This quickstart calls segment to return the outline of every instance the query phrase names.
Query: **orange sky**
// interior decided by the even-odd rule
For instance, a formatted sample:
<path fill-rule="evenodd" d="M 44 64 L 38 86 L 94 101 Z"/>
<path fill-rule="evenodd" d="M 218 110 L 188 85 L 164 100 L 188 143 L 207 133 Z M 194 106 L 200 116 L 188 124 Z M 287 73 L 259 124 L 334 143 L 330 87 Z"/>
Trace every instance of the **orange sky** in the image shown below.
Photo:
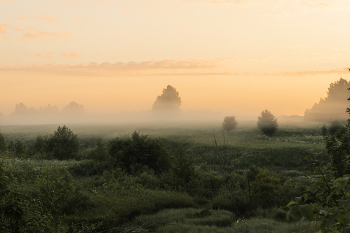
<path fill-rule="evenodd" d="M 92 113 L 149 110 L 157 96 L 169 84 L 177 88 L 182 98 L 182 109 L 209 109 L 230 114 L 258 115 L 263 109 L 268 109 L 276 115 L 300 115 L 326 94 L 329 84 L 342 77 L 349 80 L 350 46 L 350 2 L 346 0 L 207 0 L 130 0 L 126 1 L 98 0 L 0 0 L 0 112 L 6 115 L 13 112 L 15 104 L 22 102 L 29 107 L 38 108 L 47 104 L 56 105 L 61 109 L 72 100 L 84 105 L 87 111 Z"/>

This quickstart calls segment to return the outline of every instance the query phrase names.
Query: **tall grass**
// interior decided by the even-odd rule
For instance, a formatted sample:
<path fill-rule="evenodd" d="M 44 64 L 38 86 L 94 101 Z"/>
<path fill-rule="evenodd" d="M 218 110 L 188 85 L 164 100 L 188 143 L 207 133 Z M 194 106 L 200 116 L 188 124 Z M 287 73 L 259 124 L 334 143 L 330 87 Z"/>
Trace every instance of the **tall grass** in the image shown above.
<path fill-rule="evenodd" d="M 185 209 L 169 209 L 163 210 L 153 215 L 142 215 L 135 218 L 134 225 L 142 226 L 143 231 L 149 230 L 161 233 L 196 232 L 201 232 L 240 233 L 279 233 L 284 232 L 288 233 L 297 232 L 317 232 L 320 223 L 312 222 L 314 223 L 306 222 L 293 222 L 291 223 L 283 221 L 279 221 L 268 218 L 257 217 L 245 220 L 246 219 L 237 219 L 231 212 L 222 210 L 201 210 L 190 208 Z M 202 212 L 209 212 L 211 214 L 199 214 Z"/>

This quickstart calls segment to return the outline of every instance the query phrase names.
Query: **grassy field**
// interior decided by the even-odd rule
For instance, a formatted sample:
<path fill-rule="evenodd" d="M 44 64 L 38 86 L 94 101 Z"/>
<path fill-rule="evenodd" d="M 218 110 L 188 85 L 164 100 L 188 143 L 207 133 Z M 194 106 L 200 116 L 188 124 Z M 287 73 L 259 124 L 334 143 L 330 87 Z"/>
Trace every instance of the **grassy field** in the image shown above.
<path fill-rule="evenodd" d="M 292 223 L 285 220 L 286 205 L 294 197 L 301 194 L 307 182 L 301 178 L 301 173 L 310 173 L 313 169 L 304 158 L 310 149 L 318 152 L 320 161 L 328 162 L 329 158 L 325 151 L 320 128 L 322 124 L 307 124 L 303 122 L 281 123 L 277 132 L 273 137 L 265 136 L 257 130 L 255 123 L 247 122 L 240 123 L 237 129 L 227 135 L 220 128 L 220 123 L 185 125 L 181 124 L 145 125 L 68 125 L 73 132 L 78 135 L 80 146 L 80 155 L 74 160 L 61 161 L 52 159 L 46 155 L 38 155 L 31 151 L 37 135 L 48 136 L 57 129 L 58 125 L 20 126 L 5 126 L 0 129 L 8 144 L 20 140 L 24 142 L 27 153 L 18 157 L 13 151 L 0 155 L 6 172 L 15 178 L 22 189 L 36 196 L 43 178 L 49 180 L 60 179 L 59 172 L 69 178 L 70 189 L 62 195 L 61 205 L 65 214 L 63 221 L 67 223 L 75 223 L 87 222 L 92 223 L 103 222 L 99 231 L 114 232 L 122 232 L 132 229 L 136 232 L 266 232 L 316 232 L 318 223 L 299 222 L 300 216 L 295 212 Z M 189 181 L 176 183 L 171 174 L 158 175 L 146 168 L 131 176 L 116 168 L 111 169 L 107 163 L 97 162 L 89 156 L 98 139 L 102 138 L 107 148 L 110 140 L 114 138 L 127 138 L 135 131 L 152 138 L 161 138 L 164 145 L 174 157 L 180 148 L 193 162 L 194 170 L 193 176 Z M 247 174 L 252 165 L 258 166 L 258 173 L 268 177 L 274 185 L 274 201 L 265 207 L 264 192 L 257 182 L 249 184 Z M 53 189 L 57 188 L 57 184 L 50 183 Z"/>

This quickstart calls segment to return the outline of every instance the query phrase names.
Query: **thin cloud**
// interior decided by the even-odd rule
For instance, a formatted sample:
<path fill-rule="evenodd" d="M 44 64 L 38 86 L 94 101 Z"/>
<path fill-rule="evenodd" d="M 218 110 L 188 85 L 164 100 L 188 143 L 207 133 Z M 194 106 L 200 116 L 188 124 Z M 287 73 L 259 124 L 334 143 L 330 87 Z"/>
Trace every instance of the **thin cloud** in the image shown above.
<path fill-rule="evenodd" d="M 257 5 L 257 3 L 256 1 L 248 0 L 207 0 L 203 1 L 198 1 L 195 3 L 200 4 L 208 4 L 225 5 L 235 5 L 245 7 L 249 6 L 253 6 Z"/>
<path fill-rule="evenodd" d="M 98 63 L 92 62 L 86 65 L 87 64 L 70 65 L 62 64 L 34 65 L 24 65 L 20 67 L 18 66 L 3 66 L 2 69 L 26 70 L 61 73 L 65 73 L 79 75 L 111 75 L 119 73 L 128 74 L 146 74 L 147 72 L 159 70 L 169 70 L 175 71 L 186 70 L 209 69 L 215 69 L 221 67 L 220 63 L 227 60 L 229 58 L 222 58 L 224 59 L 204 60 L 191 60 L 187 61 L 183 60 L 170 60 L 156 61 L 134 62 L 135 61 L 126 62 L 108 63 L 110 62 Z"/>
<path fill-rule="evenodd" d="M 227 3 L 225 4 L 229 3 L 232 3 L 231 0 L 209 0 L 207 1 L 205 2 L 207 3 L 220 4 Z"/>
<path fill-rule="evenodd" d="M 294 76 L 325 75 L 329 75 L 333 74 L 342 75 L 348 74 L 348 68 L 343 68 L 328 70 L 301 71 L 281 72 L 223 72 L 219 70 L 215 73 L 215 69 L 223 67 L 221 64 L 227 60 L 235 60 L 230 58 L 221 58 L 223 59 L 203 60 L 174 60 L 152 61 L 136 62 L 132 61 L 128 62 L 124 62 L 108 63 L 110 62 L 98 63 L 92 62 L 88 64 L 79 64 L 75 65 L 61 64 L 51 64 L 45 65 L 29 64 L 10 66 L 2 66 L 1 70 L 23 70 L 37 72 L 59 73 L 73 75 L 103 75 L 112 76 L 119 75 L 156 76 L 199 76 L 275 76 Z M 38 57 L 51 56 L 51 53 L 43 54 L 39 53 L 32 56 Z M 75 52 L 66 53 L 67 58 L 70 54 L 73 56 Z"/>
<path fill-rule="evenodd" d="M 322 9 L 331 8 L 332 6 L 324 2 L 318 2 L 316 3 L 308 4 L 309 7 L 318 9 Z"/>
<path fill-rule="evenodd" d="M 52 23 L 57 23 L 57 21 L 56 17 L 49 17 L 49 16 L 45 14 L 41 14 L 41 15 L 34 17 L 37 19 L 46 21 Z"/>
<path fill-rule="evenodd" d="M 300 76 L 315 75 L 319 75 L 338 74 L 348 74 L 349 72 L 349 68 L 341 68 L 337 69 L 330 70 L 312 71 L 303 71 L 285 72 L 268 73 L 264 73 L 263 75 L 270 76 Z"/>
<path fill-rule="evenodd" d="M 257 72 L 202 72 L 180 73 L 155 73 L 149 74 L 147 75 L 154 76 L 299 76 L 326 75 L 337 74 L 341 75 L 348 74 L 349 72 L 349 68 L 341 68 L 339 69 L 328 70 L 320 71 L 304 71 L 282 72 L 263 72 L 265 73 Z"/>
<path fill-rule="evenodd" d="M 73 52 L 68 52 L 70 53 L 66 53 L 62 54 L 62 57 L 71 57 L 76 58 L 80 57 L 79 53 Z"/>
<path fill-rule="evenodd" d="M 24 31 L 24 30 L 18 27 L 16 27 L 15 30 L 18 31 Z"/>
<path fill-rule="evenodd" d="M 31 33 L 33 32 L 28 32 L 21 37 L 20 40 L 25 41 L 32 39 L 43 39 L 49 37 L 57 37 L 55 38 L 64 37 L 68 35 L 68 33 L 67 32 L 59 33 L 54 33 L 43 31 L 38 31 L 38 32 Z"/>
<path fill-rule="evenodd" d="M 9 37 L 1 36 L 0 37 L 3 39 L 10 40 L 10 38 Z"/>
<path fill-rule="evenodd" d="M 7 31 L 5 27 L 7 25 L 0 23 L 0 33 L 5 33 Z"/>
<path fill-rule="evenodd" d="M 91 1 L 95 4 L 99 4 L 97 5 L 104 4 L 109 5 L 112 3 L 108 0 L 89 0 Z"/>
<path fill-rule="evenodd" d="M 19 17 L 21 18 L 17 18 L 22 21 L 27 20 L 29 19 L 26 17 Z"/>
<path fill-rule="evenodd" d="M 6 2 L 10 2 L 12 0 L 0 0 L 1 3 L 1 1 Z"/>
<path fill-rule="evenodd" d="M 43 57 L 48 58 L 52 57 L 52 52 L 46 52 L 45 54 L 37 53 L 31 56 L 32 57 Z"/>

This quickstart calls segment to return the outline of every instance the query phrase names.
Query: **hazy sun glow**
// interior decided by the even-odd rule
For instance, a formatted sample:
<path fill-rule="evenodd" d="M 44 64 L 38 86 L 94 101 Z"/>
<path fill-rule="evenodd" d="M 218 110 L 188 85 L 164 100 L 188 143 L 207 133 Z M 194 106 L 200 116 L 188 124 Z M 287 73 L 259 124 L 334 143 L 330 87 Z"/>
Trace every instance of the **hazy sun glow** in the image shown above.
<path fill-rule="evenodd" d="M 179 91 L 182 101 L 181 109 L 213 110 L 236 115 L 258 115 L 263 109 L 268 109 L 276 115 L 303 115 L 305 110 L 325 96 L 329 84 L 342 77 L 349 80 L 350 44 L 349 24 L 350 20 L 350 2 L 346 0 L 263 0 L 132 0 L 124 1 L 102 0 L 0 0 L 0 112 L 7 115 L 13 112 L 15 105 L 22 101 L 29 107 L 39 108 L 48 104 L 56 105 L 61 109 L 71 101 L 83 104 L 88 112 L 103 113 L 149 110 L 156 98 L 168 84 L 173 85 Z"/>

